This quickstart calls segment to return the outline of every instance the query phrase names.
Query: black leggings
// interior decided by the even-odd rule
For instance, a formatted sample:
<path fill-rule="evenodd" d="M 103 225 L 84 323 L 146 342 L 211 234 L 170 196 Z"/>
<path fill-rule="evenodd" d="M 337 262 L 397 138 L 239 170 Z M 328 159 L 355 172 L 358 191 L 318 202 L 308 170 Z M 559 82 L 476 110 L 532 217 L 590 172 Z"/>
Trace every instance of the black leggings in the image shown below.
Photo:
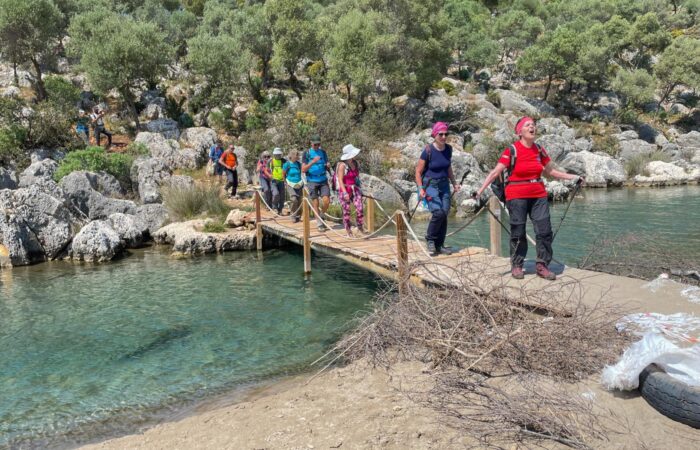
<path fill-rule="evenodd" d="M 528 242 L 526 236 L 526 222 L 528 214 L 534 226 L 536 241 L 536 261 L 549 265 L 553 256 L 552 245 L 553 237 L 547 197 L 539 198 L 513 199 L 506 202 L 510 217 L 511 236 L 510 241 L 510 252 L 512 265 L 522 267 L 528 250 Z"/>

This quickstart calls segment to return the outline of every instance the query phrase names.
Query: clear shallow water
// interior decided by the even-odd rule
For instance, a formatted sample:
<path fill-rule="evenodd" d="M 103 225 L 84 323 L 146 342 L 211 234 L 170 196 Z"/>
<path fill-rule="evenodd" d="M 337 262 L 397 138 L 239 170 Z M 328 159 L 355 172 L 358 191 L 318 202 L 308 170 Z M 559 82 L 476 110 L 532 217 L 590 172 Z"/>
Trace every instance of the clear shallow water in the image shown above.
<path fill-rule="evenodd" d="M 572 203 L 553 245 L 554 257 L 563 262 L 572 265 L 581 260 L 598 238 L 614 237 L 624 233 L 639 233 L 648 236 L 652 235 L 668 245 L 674 251 L 686 256 L 700 256 L 700 186 L 682 186 L 680 187 L 628 189 L 585 189 Z M 459 247 L 470 246 L 490 247 L 488 213 L 485 212 L 465 229 L 448 239 L 446 244 Z M 566 208 L 566 203 L 558 202 L 550 207 L 552 226 L 555 231 Z M 468 220 L 450 217 L 447 233 L 457 228 Z M 428 223 L 424 221 L 417 221 L 412 224 L 421 238 L 424 234 Z M 508 234 L 502 230 L 503 255 L 508 255 Z M 529 245 L 528 257 L 534 259 L 534 246 Z M 532 224 L 528 221 L 527 232 L 534 238 Z M 508 218 L 504 212 L 502 221 L 508 227 Z"/>
<path fill-rule="evenodd" d="M 302 275 L 303 261 L 300 253 L 289 249 L 266 252 L 261 259 L 254 253 L 236 253 L 186 260 L 172 260 L 158 250 L 145 250 L 112 264 L 96 266 L 52 263 L 0 272 L 0 447 L 22 444 L 33 446 L 68 444 L 99 434 L 124 432 L 157 412 L 264 379 L 303 371 L 334 342 L 358 311 L 365 309 L 376 289 L 375 279 L 368 273 L 331 258 L 315 255 L 312 281 L 305 281 Z"/>

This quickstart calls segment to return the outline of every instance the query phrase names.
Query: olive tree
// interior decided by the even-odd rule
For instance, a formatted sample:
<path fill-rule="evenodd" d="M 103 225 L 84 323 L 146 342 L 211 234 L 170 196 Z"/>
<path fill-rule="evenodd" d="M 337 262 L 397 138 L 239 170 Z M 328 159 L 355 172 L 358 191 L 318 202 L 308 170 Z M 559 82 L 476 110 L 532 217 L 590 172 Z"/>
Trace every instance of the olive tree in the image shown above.
<path fill-rule="evenodd" d="M 619 71 L 612 84 L 613 90 L 620 94 L 625 104 L 631 104 L 636 106 L 640 106 L 653 100 L 655 91 L 655 81 L 652 75 L 644 69 L 637 69 L 632 71 L 624 70 Z"/>
<path fill-rule="evenodd" d="M 52 0 L 0 0 L 0 51 L 13 65 L 15 73 L 15 82 L 18 83 L 16 71 L 17 64 L 30 63 L 34 70 L 34 78 L 33 82 L 38 100 L 44 100 L 47 96 L 42 77 L 42 64 L 44 60 L 52 56 L 52 51 L 60 39 L 64 24 L 64 16 Z"/>
<path fill-rule="evenodd" d="M 166 41 L 166 35 L 155 24 L 136 20 L 130 17 L 102 11 L 89 12 L 90 16 L 102 19 L 87 29 L 82 27 L 83 21 L 87 18 L 78 16 L 71 23 L 69 31 L 72 38 L 69 52 L 80 59 L 80 67 L 85 71 L 92 86 L 98 91 L 105 92 L 116 89 L 123 100 L 136 124 L 137 131 L 140 127 L 136 102 L 136 89 L 146 83 L 152 82 L 166 73 L 167 65 L 172 59 L 173 49 Z"/>
<path fill-rule="evenodd" d="M 682 36 L 675 39 L 666 49 L 662 54 L 654 68 L 654 73 L 658 80 L 662 92 L 658 107 L 665 101 L 674 89 L 681 84 L 695 90 L 700 89 L 700 40 L 696 38 L 688 36 Z"/>

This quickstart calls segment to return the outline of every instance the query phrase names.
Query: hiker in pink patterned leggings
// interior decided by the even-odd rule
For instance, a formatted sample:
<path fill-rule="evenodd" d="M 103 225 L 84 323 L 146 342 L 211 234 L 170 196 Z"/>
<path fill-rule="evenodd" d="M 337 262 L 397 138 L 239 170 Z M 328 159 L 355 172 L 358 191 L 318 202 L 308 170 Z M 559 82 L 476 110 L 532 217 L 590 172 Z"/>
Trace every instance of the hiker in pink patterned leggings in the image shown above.
<path fill-rule="evenodd" d="M 353 237 L 351 226 L 351 203 L 353 203 L 356 211 L 357 233 L 363 236 L 363 211 L 362 194 L 360 188 L 359 165 L 355 159 L 361 150 L 349 144 L 343 147 L 341 160 L 338 164 L 336 172 L 339 198 L 343 213 L 343 223 L 349 237 Z"/>

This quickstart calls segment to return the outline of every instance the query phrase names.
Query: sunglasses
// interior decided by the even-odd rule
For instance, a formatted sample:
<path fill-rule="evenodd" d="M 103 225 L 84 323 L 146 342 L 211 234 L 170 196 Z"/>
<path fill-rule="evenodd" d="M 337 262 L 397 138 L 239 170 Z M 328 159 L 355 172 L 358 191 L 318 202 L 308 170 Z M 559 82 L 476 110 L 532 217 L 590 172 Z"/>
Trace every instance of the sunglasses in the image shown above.
<path fill-rule="evenodd" d="M 437 133 L 437 136 L 444 137 L 448 136 L 448 133 Z"/>
<path fill-rule="evenodd" d="M 263 156 L 264 159 L 267 159 L 271 156 L 268 155 Z"/>

